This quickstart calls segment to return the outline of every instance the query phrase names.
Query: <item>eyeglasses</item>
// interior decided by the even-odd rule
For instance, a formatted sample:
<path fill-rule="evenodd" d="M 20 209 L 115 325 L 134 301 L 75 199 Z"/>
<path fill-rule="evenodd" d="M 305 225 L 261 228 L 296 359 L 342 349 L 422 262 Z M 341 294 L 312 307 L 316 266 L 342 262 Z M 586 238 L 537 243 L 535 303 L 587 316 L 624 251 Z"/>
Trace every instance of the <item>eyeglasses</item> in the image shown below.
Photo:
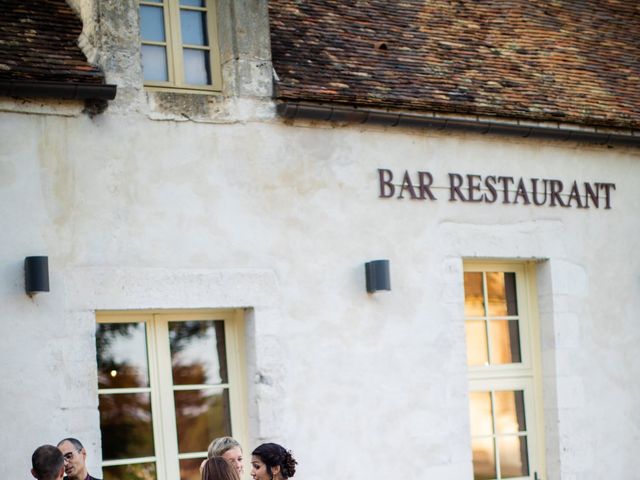
<path fill-rule="evenodd" d="M 78 449 L 71 451 L 63 455 L 64 461 L 70 461 L 74 456 L 76 452 L 80 452 L 80 450 L 76 450 Z"/>

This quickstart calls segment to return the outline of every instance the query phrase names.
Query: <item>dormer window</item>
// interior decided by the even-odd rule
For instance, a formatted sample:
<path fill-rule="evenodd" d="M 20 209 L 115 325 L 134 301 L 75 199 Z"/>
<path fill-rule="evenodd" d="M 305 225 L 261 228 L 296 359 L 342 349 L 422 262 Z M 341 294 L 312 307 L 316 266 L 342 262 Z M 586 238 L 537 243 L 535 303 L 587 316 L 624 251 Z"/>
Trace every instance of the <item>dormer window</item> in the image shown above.
<path fill-rule="evenodd" d="M 141 0 L 139 4 L 140 10 L 140 29 L 143 73 L 145 86 L 155 89 L 166 89 L 190 92 L 221 90 L 221 76 L 217 38 L 215 5 L 213 0 Z"/>

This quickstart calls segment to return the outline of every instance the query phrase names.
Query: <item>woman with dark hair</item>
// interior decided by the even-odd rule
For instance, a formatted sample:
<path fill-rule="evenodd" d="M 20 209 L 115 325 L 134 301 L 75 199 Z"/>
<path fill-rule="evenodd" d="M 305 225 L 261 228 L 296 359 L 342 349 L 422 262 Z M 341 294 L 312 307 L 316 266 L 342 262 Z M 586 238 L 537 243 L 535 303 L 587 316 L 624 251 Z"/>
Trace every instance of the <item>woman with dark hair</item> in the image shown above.
<path fill-rule="evenodd" d="M 254 480 L 285 480 L 294 476 L 296 461 L 290 452 L 280 445 L 273 443 L 266 443 L 257 447 L 252 453 L 252 457 L 251 466 L 252 464 L 251 475 Z"/>
<path fill-rule="evenodd" d="M 240 480 L 239 474 L 236 468 L 228 463 L 223 457 L 212 457 L 206 461 L 202 470 L 202 480 Z"/>

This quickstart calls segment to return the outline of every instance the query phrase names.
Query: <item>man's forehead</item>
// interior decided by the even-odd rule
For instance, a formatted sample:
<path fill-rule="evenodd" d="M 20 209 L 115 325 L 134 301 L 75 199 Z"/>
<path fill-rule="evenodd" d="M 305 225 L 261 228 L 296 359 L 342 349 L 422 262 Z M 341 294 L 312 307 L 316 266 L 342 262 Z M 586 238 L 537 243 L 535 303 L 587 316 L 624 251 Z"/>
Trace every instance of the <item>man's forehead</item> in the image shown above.
<path fill-rule="evenodd" d="M 72 443 L 68 441 L 65 441 L 58 446 L 59 449 L 63 454 L 73 450 L 75 449 Z"/>

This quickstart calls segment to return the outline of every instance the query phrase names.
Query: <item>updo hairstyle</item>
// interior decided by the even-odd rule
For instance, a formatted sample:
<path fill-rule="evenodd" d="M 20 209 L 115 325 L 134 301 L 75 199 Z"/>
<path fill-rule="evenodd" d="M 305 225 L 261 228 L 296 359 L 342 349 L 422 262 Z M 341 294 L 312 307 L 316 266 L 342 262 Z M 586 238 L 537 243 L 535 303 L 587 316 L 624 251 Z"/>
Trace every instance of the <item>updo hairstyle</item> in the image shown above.
<path fill-rule="evenodd" d="M 288 451 L 280 445 L 273 443 L 264 443 L 256 448 L 252 453 L 252 455 L 259 457 L 266 466 L 267 473 L 273 478 L 271 467 L 280 466 L 280 471 L 284 479 L 287 479 L 294 476 L 295 472 L 295 466 L 297 462 L 293 457 L 291 451 Z"/>

